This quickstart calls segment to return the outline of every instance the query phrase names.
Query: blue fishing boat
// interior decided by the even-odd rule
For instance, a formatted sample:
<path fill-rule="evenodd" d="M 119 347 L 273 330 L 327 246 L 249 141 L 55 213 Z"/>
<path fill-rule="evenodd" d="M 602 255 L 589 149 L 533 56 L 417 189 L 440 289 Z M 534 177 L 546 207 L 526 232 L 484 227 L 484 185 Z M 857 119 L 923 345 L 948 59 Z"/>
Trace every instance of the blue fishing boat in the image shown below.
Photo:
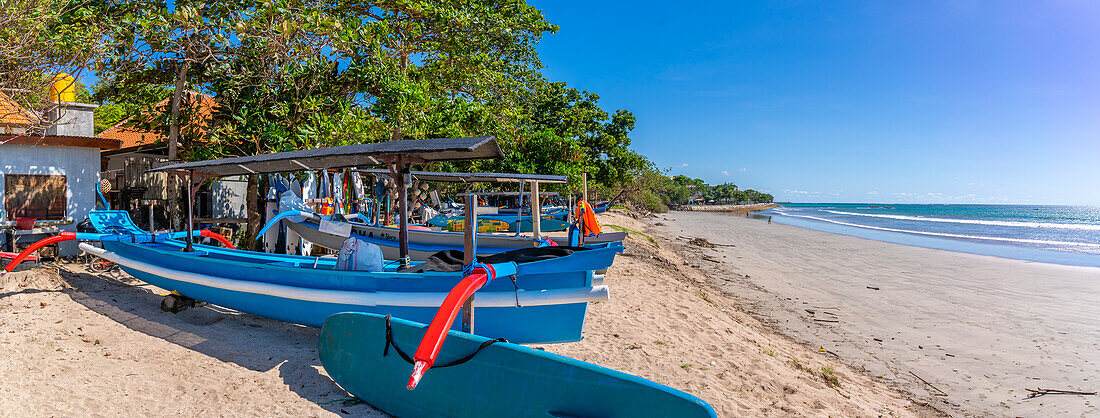
<path fill-rule="evenodd" d="M 83 242 L 80 247 L 89 253 L 116 262 L 123 270 L 144 281 L 187 297 L 253 314 L 311 326 L 320 326 L 329 315 L 350 311 L 393 314 L 408 319 L 424 321 L 430 319 L 451 289 L 466 276 L 464 263 L 413 263 L 408 258 L 407 220 L 402 217 L 398 231 L 400 256 L 399 260 L 368 267 L 368 271 L 339 269 L 337 259 L 260 253 L 195 244 L 192 237 L 200 232 L 151 234 L 136 227 L 124 211 L 94 211 L 88 216 L 99 233 L 70 234 L 53 238 L 99 241 L 102 248 Z M 488 284 L 464 312 L 469 315 L 477 310 L 479 333 L 521 342 L 559 342 L 580 340 L 588 303 L 608 299 L 607 289 L 594 272 L 608 268 L 622 248 L 621 242 L 598 246 L 523 249 L 520 254 L 499 254 L 484 262 L 507 274 Z M 209 177 L 352 167 L 386 162 L 398 173 L 408 172 L 411 161 L 421 162 L 504 157 L 493 137 L 397 141 L 176 164 L 155 170 Z M 476 254 L 476 234 L 466 231 L 469 243 L 457 257 Z M 405 208 L 404 196 L 397 202 Z M 404 176 L 397 176 L 399 186 Z"/>
<path fill-rule="evenodd" d="M 379 245 L 387 258 L 399 258 L 399 237 L 397 228 L 369 221 L 375 218 L 380 218 L 379 214 L 357 214 L 345 216 L 330 216 L 317 214 L 290 196 L 279 204 L 282 213 L 270 220 L 262 231 L 266 231 L 282 222 L 307 241 L 336 250 L 346 238 L 353 236 L 364 241 Z M 478 234 L 478 255 L 490 255 L 521 248 L 528 248 L 546 244 L 551 241 L 558 245 L 578 245 L 579 240 L 566 237 L 544 237 L 541 232 L 566 230 L 571 224 L 557 219 L 569 216 L 564 208 L 555 208 L 551 216 L 542 217 L 538 230 L 534 230 L 531 217 L 527 216 L 521 221 L 518 214 L 504 215 L 478 214 L 479 220 L 490 219 L 509 223 L 509 231 L 518 233 L 512 236 L 486 233 Z M 566 176 L 502 173 L 459 173 L 410 171 L 412 180 L 460 183 L 530 183 L 534 188 L 539 184 L 561 184 L 567 181 Z M 464 234 L 459 232 L 409 229 L 408 234 L 409 257 L 413 260 L 423 260 L 442 250 L 461 250 L 464 245 Z M 437 216 L 427 224 L 441 228 L 449 228 L 450 223 L 464 220 L 464 216 Z M 611 234 L 599 239 L 589 238 L 589 243 L 601 243 L 622 241 L 626 234 Z M 389 176 L 388 170 L 370 169 L 360 169 L 359 173 L 375 176 Z M 520 196 L 518 192 L 508 193 L 490 193 L 494 195 Z M 533 233 L 533 236 L 520 236 L 518 232 Z"/>
<path fill-rule="evenodd" d="M 480 219 L 495 220 L 505 222 L 509 224 L 509 232 L 531 232 L 533 219 L 530 214 L 521 215 L 513 214 L 498 214 L 494 215 L 479 215 Z M 540 218 L 541 223 L 540 230 L 548 232 L 564 231 L 567 230 L 570 224 L 561 218 L 568 218 L 568 212 L 564 209 L 559 209 L 553 212 L 545 213 Z M 460 216 L 451 216 L 439 215 L 425 222 L 434 227 L 447 228 L 450 222 L 458 221 L 464 219 Z M 522 231 L 517 231 L 517 225 L 522 225 Z"/>
<path fill-rule="evenodd" d="M 406 384 L 412 364 L 410 351 L 425 335 L 426 325 L 402 319 L 362 313 L 343 313 L 329 318 L 322 327 L 319 343 L 319 355 L 322 365 L 332 379 L 358 398 L 392 415 L 426 417 L 681 417 L 716 417 L 715 412 L 707 403 L 687 393 L 628 374 L 558 355 L 480 336 L 451 331 L 430 375 L 424 376 L 414 390 L 408 390 Z"/>
<path fill-rule="evenodd" d="M 351 311 L 390 314 L 417 321 L 430 321 L 447 293 L 463 276 L 461 271 L 412 273 L 399 271 L 398 263 L 391 262 L 378 272 L 336 270 L 336 258 L 278 255 L 194 244 L 192 252 L 181 251 L 187 246 L 180 235 L 150 234 L 137 228 L 124 211 L 92 211 L 89 218 L 98 231 L 111 231 L 105 234 L 78 234 L 77 239 L 101 242 L 102 249 L 83 242 L 80 248 L 88 253 L 114 262 L 129 274 L 143 281 L 188 297 L 263 317 L 318 327 L 332 314 Z M 485 335 L 502 336 L 512 341 L 549 343 L 580 340 L 588 302 L 608 300 L 607 286 L 593 284 L 594 270 L 607 268 L 620 248 L 609 245 L 604 247 L 578 251 L 566 256 L 516 265 L 516 281 L 498 280 L 479 293 L 475 305 L 478 317 L 478 331 Z"/>

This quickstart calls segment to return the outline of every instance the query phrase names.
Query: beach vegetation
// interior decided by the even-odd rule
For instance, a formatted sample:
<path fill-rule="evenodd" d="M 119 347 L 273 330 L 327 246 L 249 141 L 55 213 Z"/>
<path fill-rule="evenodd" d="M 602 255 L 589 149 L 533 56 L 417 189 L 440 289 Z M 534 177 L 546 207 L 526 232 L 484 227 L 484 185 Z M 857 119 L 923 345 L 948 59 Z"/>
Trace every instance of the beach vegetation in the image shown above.
<path fill-rule="evenodd" d="M 690 363 L 684 363 L 686 364 L 681 364 L 680 367 L 685 370 L 691 370 L 693 367 L 694 366 Z"/>
<path fill-rule="evenodd" d="M 626 232 L 629 234 L 643 237 L 647 239 L 650 243 L 657 244 L 654 238 L 644 233 L 632 229 L 617 225 L 611 224 L 605 224 L 605 226 L 619 232 Z"/>
<path fill-rule="evenodd" d="M 634 207 L 650 212 L 659 213 L 666 212 L 669 207 L 690 204 L 727 204 L 750 203 L 770 203 L 774 199 L 772 195 L 751 189 L 741 190 L 733 182 L 716 185 L 709 185 L 702 180 L 682 175 L 668 175 L 669 170 L 662 170 L 649 163 L 645 168 L 635 172 L 632 182 L 626 183 L 619 187 L 601 191 L 603 196 L 612 196 L 609 200 L 630 202 Z"/>
<path fill-rule="evenodd" d="M 668 342 L 667 341 L 659 340 L 655 340 L 654 343 L 658 345 L 667 345 Z"/>
<path fill-rule="evenodd" d="M 820 369 L 820 376 L 827 385 L 834 387 L 839 388 L 841 384 L 840 383 L 839 378 L 836 374 L 834 368 L 827 366 L 822 366 Z"/>
<path fill-rule="evenodd" d="M 772 357 L 776 357 L 777 355 L 775 351 L 771 349 L 763 349 L 762 352 L 763 353 L 767 355 Z"/>

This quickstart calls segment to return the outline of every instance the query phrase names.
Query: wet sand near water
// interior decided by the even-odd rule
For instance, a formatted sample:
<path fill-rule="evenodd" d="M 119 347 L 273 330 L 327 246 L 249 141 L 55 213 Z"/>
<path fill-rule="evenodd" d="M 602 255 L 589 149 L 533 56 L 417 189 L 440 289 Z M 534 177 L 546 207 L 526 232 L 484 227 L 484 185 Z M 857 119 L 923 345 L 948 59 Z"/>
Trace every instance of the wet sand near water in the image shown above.
<path fill-rule="evenodd" d="M 933 405 L 961 415 L 1074 416 L 1100 416 L 1100 396 L 1047 395 L 1029 399 L 1026 389 L 1045 388 L 1097 391 L 1100 387 L 1100 269 L 1054 265 L 899 245 L 719 214 L 672 212 L 651 221 L 659 235 L 673 238 L 698 257 L 694 261 L 728 294 L 739 298 L 751 313 L 796 340 L 837 353 L 844 361 L 912 390 Z M 730 246 L 703 248 L 685 244 L 695 237 Z M 948 395 L 942 396 L 915 376 L 925 379 Z"/>

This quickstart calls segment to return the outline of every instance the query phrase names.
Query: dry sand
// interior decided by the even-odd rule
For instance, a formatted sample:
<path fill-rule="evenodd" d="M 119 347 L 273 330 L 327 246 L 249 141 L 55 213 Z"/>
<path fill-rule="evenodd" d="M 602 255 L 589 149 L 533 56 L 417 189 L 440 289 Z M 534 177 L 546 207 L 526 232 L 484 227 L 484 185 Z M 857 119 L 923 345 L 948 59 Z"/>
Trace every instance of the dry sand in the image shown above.
<path fill-rule="evenodd" d="M 211 307 L 192 309 L 175 315 L 160 311 L 159 304 L 165 292 L 118 272 L 95 276 L 84 274 L 80 264 L 63 264 L 60 276 L 47 268 L 12 273 L 0 278 L 0 361 L 0 416 L 152 416 L 175 415 L 198 416 L 315 416 L 346 412 L 361 416 L 385 416 L 364 404 L 346 406 L 339 400 L 351 397 L 326 375 L 317 358 L 317 330 Z"/>
<path fill-rule="evenodd" d="M 320 366 L 316 351 L 317 330 L 242 314 L 216 307 L 195 308 L 175 315 L 159 311 L 162 290 L 141 283 L 120 272 L 91 276 L 78 264 L 59 264 L 60 274 L 42 268 L 0 277 L 0 358 L 0 415 L 241 415 L 254 416 L 381 415 L 366 404 L 344 405 L 349 395 L 331 381 Z M 714 287 L 717 281 L 685 263 L 671 237 L 654 236 L 654 240 L 632 233 L 626 251 L 609 271 L 606 280 L 612 291 L 612 301 L 591 306 L 583 342 L 541 346 L 547 350 L 618 369 L 691 392 L 712 404 L 721 416 L 930 416 L 938 413 L 891 387 L 889 383 L 847 366 L 832 354 L 812 349 L 779 334 L 744 312 L 745 305 Z M 647 224 L 619 213 L 601 214 L 601 222 L 647 232 Z"/>
<path fill-rule="evenodd" d="M 1100 388 L 1100 269 L 1046 264 L 899 245 L 719 214 L 675 212 L 655 218 L 657 235 L 675 237 L 681 245 L 695 236 L 734 247 L 701 248 L 689 245 L 683 246 L 696 254 L 695 260 L 724 292 L 737 297 L 752 314 L 799 341 L 837 353 L 846 362 L 916 393 L 920 398 L 952 414 L 982 416 L 1100 416 L 1100 396 L 1049 395 L 1028 399 L 1026 389 L 1036 387 L 1092 391 Z M 939 397 L 910 371 L 947 393 Z"/>
<path fill-rule="evenodd" d="M 583 342 L 544 346 L 549 351 L 632 373 L 692 393 L 711 404 L 721 416 L 823 416 L 846 417 L 873 416 L 942 416 L 939 412 L 910 401 L 905 395 L 882 382 L 843 364 L 830 354 L 810 349 L 774 332 L 741 310 L 739 302 L 717 290 L 710 279 L 681 256 L 666 236 L 654 234 L 646 237 L 633 231 L 627 241 L 627 249 L 609 270 L 605 282 L 611 288 L 611 301 L 590 306 Z M 607 213 L 598 218 L 606 230 L 610 224 L 645 233 L 648 229 L 646 223 L 618 213 Z"/>

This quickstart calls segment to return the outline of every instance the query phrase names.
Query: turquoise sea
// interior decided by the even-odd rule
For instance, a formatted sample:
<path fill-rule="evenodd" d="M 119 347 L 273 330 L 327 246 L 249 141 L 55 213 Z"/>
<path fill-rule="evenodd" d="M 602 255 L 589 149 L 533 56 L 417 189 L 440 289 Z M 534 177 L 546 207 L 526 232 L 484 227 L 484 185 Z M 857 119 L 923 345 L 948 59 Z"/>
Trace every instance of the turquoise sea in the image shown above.
<path fill-rule="evenodd" d="M 840 204 L 819 203 L 815 204 L 789 204 L 759 213 L 772 216 L 773 221 L 812 229 L 910 245 L 1043 262 L 1072 265 L 1100 267 L 1100 207 L 1077 206 L 1007 205 Z"/>

